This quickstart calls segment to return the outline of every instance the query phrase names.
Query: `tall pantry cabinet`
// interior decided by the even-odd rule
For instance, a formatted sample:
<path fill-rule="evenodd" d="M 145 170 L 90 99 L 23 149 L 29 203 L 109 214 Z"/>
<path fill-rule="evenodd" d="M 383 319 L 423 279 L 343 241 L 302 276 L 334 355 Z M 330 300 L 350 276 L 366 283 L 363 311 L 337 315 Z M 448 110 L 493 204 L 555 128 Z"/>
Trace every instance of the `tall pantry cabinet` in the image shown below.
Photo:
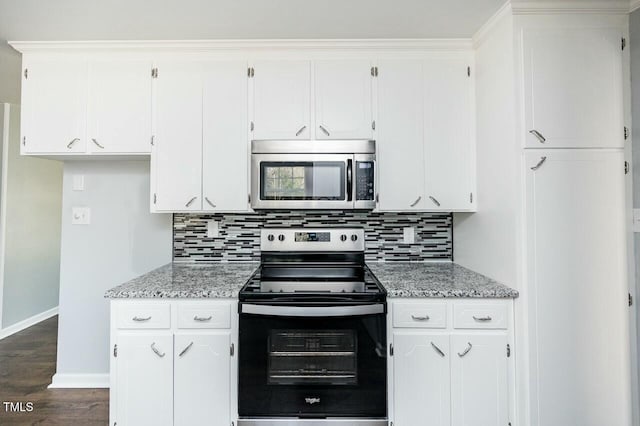
<path fill-rule="evenodd" d="M 631 399 L 626 225 L 625 174 L 628 170 L 623 146 L 629 143 L 623 92 L 628 70 L 627 15 L 553 9 L 554 3 L 535 11 L 513 3 L 478 37 L 476 49 L 478 113 L 478 170 L 479 194 L 501 187 L 505 195 L 484 198 L 477 217 L 457 219 L 456 238 L 457 262 L 470 267 L 483 263 L 477 270 L 495 278 L 515 282 L 521 296 L 516 301 L 516 323 L 519 424 L 531 426 L 570 424 L 586 426 L 612 425 L 631 426 Z M 487 117 L 482 107 L 507 114 L 498 121 Z M 487 259 L 479 250 L 504 255 L 500 261 Z M 498 228 L 490 224 L 508 215 Z M 490 233 L 479 248 L 476 241 Z M 503 267 L 511 263 L 517 266 L 512 271 Z"/>

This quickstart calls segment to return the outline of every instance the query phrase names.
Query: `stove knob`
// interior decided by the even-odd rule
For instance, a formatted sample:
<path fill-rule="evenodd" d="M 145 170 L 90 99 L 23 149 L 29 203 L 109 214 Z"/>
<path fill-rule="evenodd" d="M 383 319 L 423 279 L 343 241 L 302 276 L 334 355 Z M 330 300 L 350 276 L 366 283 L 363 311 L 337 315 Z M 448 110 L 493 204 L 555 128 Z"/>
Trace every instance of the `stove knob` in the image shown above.
<path fill-rule="evenodd" d="M 274 241 L 275 238 L 273 234 L 269 234 L 267 237 L 268 241 Z"/>
<path fill-rule="evenodd" d="M 284 242 L 285 238 L 284 234 L 280 234 L 278 237 L 278 240 L 282 242 L 283 240 Z"/>
<path fill-rule="evenodd" d="M 343 233 L 340 237 L 340 240 L 343 242 L 347 240 L 347 236 L 344 234 Z"/>
<path fill-rule="evenodd" d="M 356 234 L 352 234 L 354 235 L 351 235 L 351 239 L 353 242 L 357 241 L 358 238 Z"/>

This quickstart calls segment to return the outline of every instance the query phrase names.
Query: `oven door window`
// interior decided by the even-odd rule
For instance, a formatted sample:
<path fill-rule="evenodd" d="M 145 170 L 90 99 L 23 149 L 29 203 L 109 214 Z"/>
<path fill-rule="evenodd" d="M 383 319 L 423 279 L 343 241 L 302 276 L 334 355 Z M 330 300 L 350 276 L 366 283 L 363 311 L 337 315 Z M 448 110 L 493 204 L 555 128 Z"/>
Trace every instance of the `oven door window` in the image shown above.
<path fill-rule="evenodd" d="M 294 330 L 271 330 L 268 338 L 269 356 L 268 369 L 268 385 L 356 385 L 358 377 L 357 368 L 357 335 L 355 330 L 320 330 L 316 331 Z"/>
<path fill-rule="evenodd" d="M 345 200 L 346 165 L 343 161 L 317 161 L 315 162 L 260 162 L 260 196 L 262 200 Z"/>

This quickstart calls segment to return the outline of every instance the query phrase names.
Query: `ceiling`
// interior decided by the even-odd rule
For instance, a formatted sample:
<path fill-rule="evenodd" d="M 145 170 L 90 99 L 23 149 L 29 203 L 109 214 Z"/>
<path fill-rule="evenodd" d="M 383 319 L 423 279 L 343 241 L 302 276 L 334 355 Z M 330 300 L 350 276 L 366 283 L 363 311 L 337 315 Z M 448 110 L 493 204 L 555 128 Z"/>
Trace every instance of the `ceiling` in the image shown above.
<path fill-rule="evenodd" d="M 190 39 L 316 38 L 469 38 L 504 4 L 505 0 L 101 0 L 0 0 L 0 40 L 53 40 Z"/>

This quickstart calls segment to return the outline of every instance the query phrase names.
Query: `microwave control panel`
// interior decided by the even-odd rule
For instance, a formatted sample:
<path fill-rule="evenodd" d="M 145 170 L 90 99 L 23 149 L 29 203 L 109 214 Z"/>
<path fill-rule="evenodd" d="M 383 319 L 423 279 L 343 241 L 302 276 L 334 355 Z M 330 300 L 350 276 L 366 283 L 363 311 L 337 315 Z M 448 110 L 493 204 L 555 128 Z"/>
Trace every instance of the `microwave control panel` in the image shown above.
<path fill-rule="evenodd" d="M 356 161 L 356 183 L 355 181 L 356 189 L 356 200 L 374 200 L 374 161 Z"/>

